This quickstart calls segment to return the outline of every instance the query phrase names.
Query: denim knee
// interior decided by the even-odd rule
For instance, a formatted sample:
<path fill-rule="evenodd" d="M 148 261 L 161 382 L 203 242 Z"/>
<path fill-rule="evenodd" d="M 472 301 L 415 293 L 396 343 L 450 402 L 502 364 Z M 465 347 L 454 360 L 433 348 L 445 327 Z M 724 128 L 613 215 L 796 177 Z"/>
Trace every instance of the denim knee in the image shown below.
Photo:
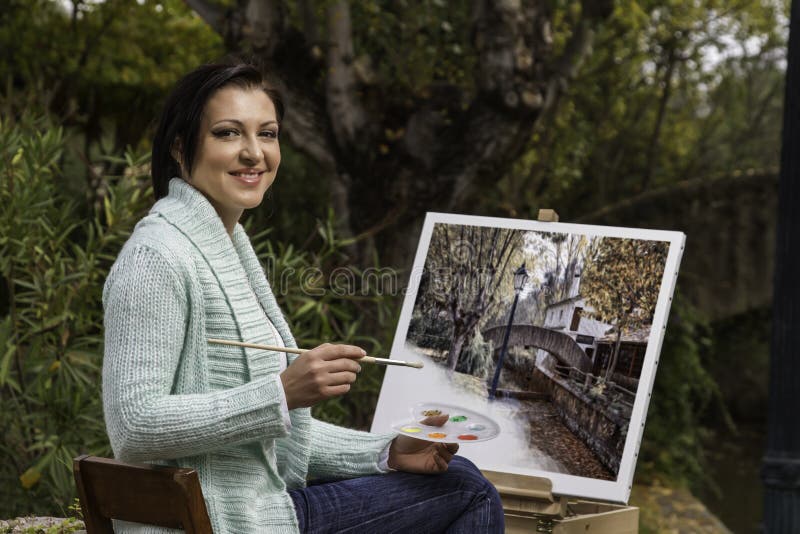
<path fill-rule="evenodd" d="M 496 488 L 487 480 L 476 466 L 470 460 L 456 455 L 450 462 L 447 473 L 458 479 L 459 489 L 473 495 L 469 509 L 476 511 L 471 515 L 472 524 L 463 523 L 462 520 L 457 521 L 458 526 L 453 526 L 446 532 L 479 532 L 474 528 L 481 528 L 480 532 L 493 533 L 504 533 L 504 512 L 502 502 Z"/>
<path fill-rule="evenodd" d="M 502 505 L 499 494 L 496 489 L 484 476 L 477 467 L 469 459 L 456 455 L 452 459 L 448 467 L 447 474 L 457 477 L 459 481 L 459 485 L 464 489 L 479 495 L 484 495 L 502 510 Z"/>

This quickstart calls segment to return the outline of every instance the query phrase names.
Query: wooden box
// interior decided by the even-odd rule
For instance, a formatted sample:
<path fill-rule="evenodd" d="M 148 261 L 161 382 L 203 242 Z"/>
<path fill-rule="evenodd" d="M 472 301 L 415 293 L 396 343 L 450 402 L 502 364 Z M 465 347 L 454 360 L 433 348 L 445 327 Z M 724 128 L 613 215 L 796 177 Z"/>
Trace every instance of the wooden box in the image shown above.
<path fill-rule="evenodd" d="M 552 494 L 552 482 L 546 478 L 520 475 L 490 471 L 483 471 L 484 475 L 494 484 L 500 494 L 505 511 L 506 533 L 511 534 L 545 533 L 562 534 L 634 534 L 638 532 L 639 514 L 638 508 L 623 505 L 570 499 Z"/>

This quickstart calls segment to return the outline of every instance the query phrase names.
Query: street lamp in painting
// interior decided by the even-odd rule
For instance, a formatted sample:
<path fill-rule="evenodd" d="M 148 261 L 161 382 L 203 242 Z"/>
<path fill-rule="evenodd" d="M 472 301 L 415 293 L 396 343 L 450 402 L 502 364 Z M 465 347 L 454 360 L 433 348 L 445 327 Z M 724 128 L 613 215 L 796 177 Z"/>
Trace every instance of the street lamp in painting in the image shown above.
<path fill-rule="evenodd" d="M 489 394 L 490 401 L 495 398 L 497 387 L 505 356 L 506 356 L 508 343 L 512 324 L 520 293 L 529 279 L 529 275 L 524 263 L 515 272 L 513 281 L 514 285 L 515 295 L 511 309 L 508 324 L 505 332 L 501 351 L 498 360 L 491 387 Z"/>

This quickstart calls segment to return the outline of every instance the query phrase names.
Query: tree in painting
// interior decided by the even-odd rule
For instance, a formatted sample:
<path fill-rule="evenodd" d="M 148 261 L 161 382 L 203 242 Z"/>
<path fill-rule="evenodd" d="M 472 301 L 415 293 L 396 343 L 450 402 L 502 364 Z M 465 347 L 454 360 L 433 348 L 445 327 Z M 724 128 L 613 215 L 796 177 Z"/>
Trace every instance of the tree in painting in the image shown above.
<path fill-rule="evenodd" d="M 522 231 L 500 228 L 437 224 L 432 234 L 424 275 L 424 292 L 422 284 L 417 305 L 420 309 L 445 311 L 453 324 L 453 335 L 446 362 L 448 369 L 455 370 L 464 345 L 472 336 L 479 322 L 499 300 L 499 291 L 504 283 L 510 283 L 512 259 L 519 255 L 522 238 Z"/>
<path fill-rule="evenodd" d="M 612 359 L 607 369 L 606 378 L 610 378 L 615 370 L 623 333 L 642 328 L 652 323 L 653 316 L 664 270 L 668 246 L 665 242 L 626 239 L 604 238 L 583 274 L 581 291 L 589 305 L 594 308 L 593 316 L 600 320 L 614 325 L 615 339 Z"/>

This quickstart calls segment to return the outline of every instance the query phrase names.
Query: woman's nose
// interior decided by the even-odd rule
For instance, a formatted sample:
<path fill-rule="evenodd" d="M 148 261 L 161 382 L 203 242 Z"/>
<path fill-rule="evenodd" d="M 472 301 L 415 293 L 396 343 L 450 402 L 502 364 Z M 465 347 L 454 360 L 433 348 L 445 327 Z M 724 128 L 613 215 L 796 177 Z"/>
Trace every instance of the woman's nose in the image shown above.
<path fill-rule="evenodd" d="M 240 151 L 240 157 L 243 161 L 254 162 L 260 161 L 263 157 L 263 155 L 261 151 L 257 140 L 247 137 Z"/>

